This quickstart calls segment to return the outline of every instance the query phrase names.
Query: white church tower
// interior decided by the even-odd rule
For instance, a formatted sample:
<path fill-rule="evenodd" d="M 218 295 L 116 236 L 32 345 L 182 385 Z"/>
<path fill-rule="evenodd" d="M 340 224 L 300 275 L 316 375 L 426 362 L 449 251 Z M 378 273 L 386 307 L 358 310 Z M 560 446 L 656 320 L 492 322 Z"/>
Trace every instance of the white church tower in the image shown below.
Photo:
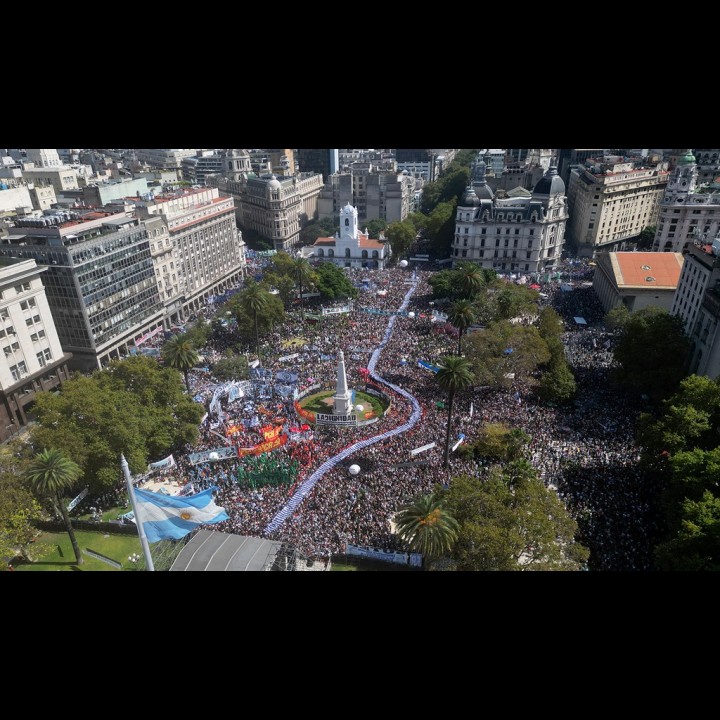
<path fill-rule="evenodd" d="M 350 241 L 354 241 L 355 244 L 359 244 L 358 229 L 358 210 L 349 203 L 340 210 L 340 225 L 339 236 L 341 240 Z"/>

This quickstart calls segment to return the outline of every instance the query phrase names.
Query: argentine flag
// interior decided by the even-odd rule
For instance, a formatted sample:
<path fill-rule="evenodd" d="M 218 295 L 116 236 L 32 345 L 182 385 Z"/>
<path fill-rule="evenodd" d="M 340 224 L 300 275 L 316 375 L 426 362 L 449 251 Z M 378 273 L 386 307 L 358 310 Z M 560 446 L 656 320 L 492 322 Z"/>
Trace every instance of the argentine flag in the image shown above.
<path fill-rule="evenodd" d="M 223 507 L 216 506 L 211 492 L 217 488 L 210 488 L 204 491 L 189 497 L 168 496 L 144 490 L 134 489 L 134 495 L 139 517 L 135 519 L 142 521 L 145 534 L 149 543 L 167 539 L 180 539 L 200 525 L 220 522 L 229 518 Z"/>

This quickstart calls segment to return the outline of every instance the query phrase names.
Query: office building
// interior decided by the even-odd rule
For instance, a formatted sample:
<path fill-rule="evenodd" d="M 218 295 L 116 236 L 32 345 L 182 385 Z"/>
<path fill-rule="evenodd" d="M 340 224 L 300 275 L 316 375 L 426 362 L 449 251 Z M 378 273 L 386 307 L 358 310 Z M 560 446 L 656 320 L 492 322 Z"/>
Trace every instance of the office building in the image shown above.
<path fill-rule="evenodd" d="M 0 257 L 0 357 L 0 442 L 4 442 L 19 431 L 28 421 L 27 408 L 34 400 L 37 392 L 55 390 L 65 380 L 69 378 L 68 362 L 72 356 L 63 350 L 52 317 L 41 276 L 45 269 L 37 266 L 34 260 L 8 257 Z"/>

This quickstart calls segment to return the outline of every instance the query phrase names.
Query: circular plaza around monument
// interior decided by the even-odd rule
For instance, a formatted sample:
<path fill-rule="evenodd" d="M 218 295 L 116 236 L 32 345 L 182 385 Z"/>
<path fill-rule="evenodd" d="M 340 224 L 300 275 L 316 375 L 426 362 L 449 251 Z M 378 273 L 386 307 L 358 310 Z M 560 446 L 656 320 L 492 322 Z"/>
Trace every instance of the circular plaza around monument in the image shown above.
<path fill-rule="evenodd" d="M 383 417 L 390 404 L 390 399 L 384 393 L 376 395 L 356 390 L 354 396 L 354 403 L 350 411 L 356 418 L 359 424 L 371 419 Z M 314 416 L 318 413 L 323 414 L 329 414 L 333 412 L 334 389 L 330 388 L 313 392 L 298 400 L 299 407 L 307 414 L 302 414 L 302 418 L 310 422 L 315 422 L 315 417 L 310 418 L 309 413 Z"/>

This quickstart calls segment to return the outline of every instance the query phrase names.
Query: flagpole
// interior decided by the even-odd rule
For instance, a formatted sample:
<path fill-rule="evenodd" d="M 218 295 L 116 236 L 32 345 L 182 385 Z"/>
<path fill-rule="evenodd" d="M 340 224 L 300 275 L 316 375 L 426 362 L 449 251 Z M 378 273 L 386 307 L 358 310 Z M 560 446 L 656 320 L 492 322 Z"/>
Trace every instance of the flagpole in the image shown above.
<path fill-rule="evenodd" d="M 135 521 L 137 526 L 141 544 L 146 562 L 147 570 L 154 571 L 154 567 L 148 542 L 145 533 L 143 524 L 140 519 L 137 510 L 134 493 L 132 480 L 129 467 L 124 455 L 121 452 L 121 465 L 125 479 Z"/>

